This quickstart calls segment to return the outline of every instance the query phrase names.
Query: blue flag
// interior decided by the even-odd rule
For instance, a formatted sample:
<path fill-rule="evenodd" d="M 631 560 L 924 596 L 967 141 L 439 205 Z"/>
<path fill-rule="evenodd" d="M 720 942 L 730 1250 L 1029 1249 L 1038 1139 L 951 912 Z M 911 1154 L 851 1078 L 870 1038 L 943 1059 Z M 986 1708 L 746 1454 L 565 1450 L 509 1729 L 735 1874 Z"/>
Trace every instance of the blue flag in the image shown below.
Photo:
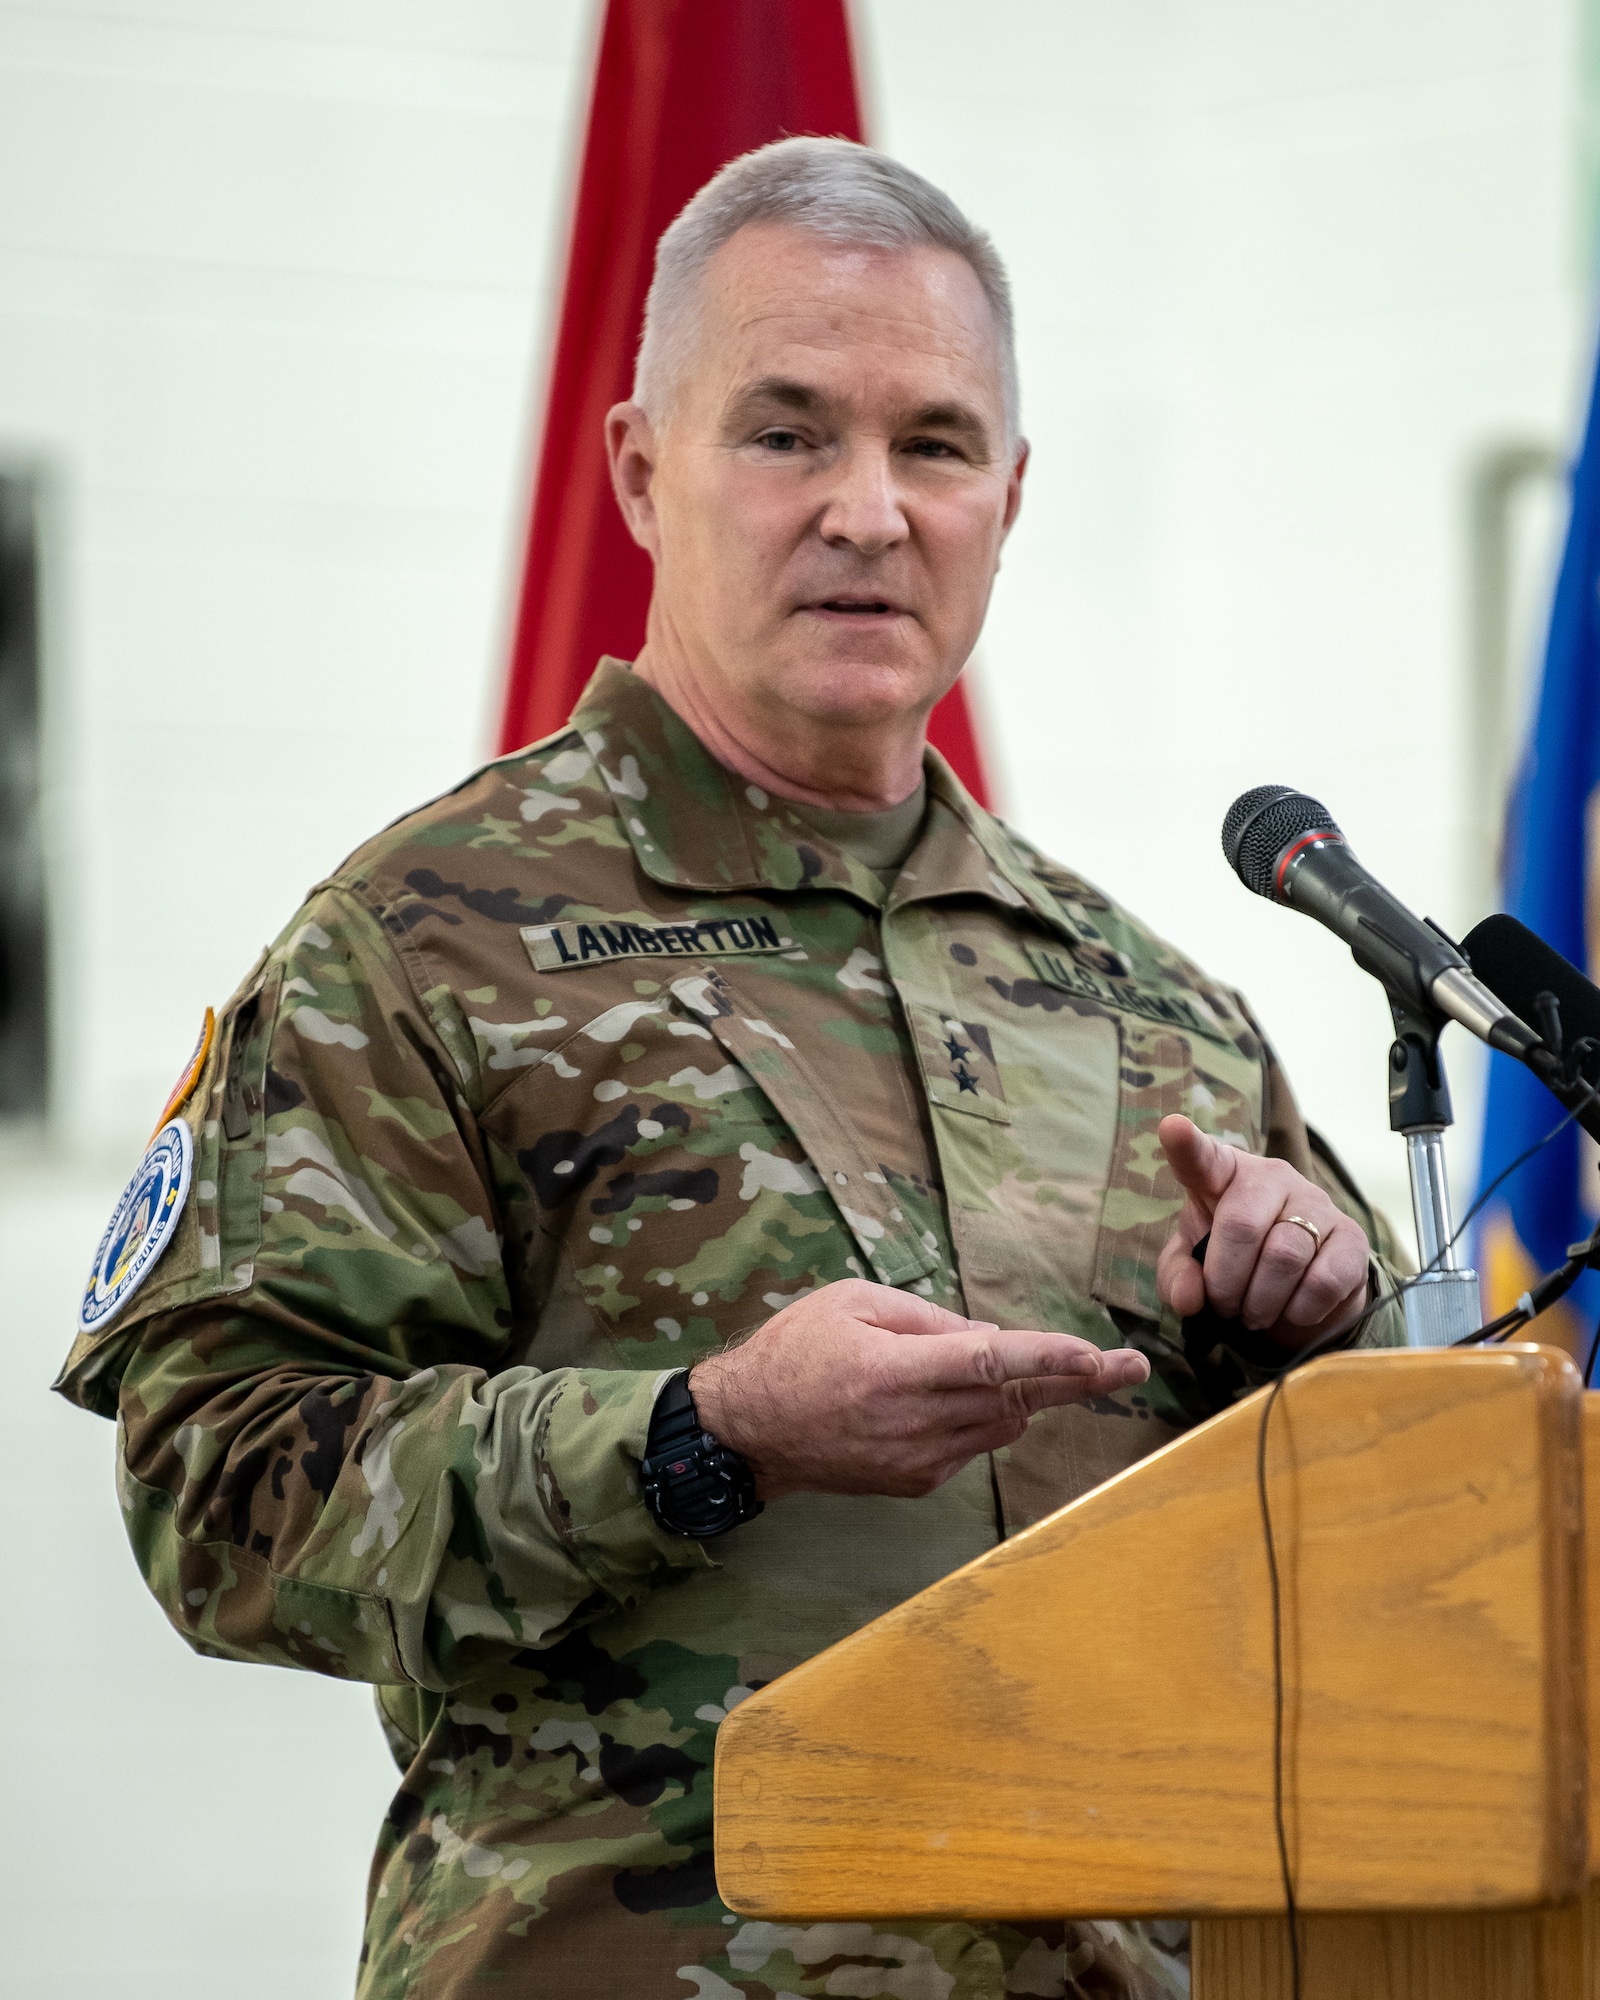
<path fill-rule="evenodd" d="M 1535 722 L 1507 810 L 1504 858 L 1504 907 L 1577 966 L 1590 971 L 1588 910 L 1597 868 L 1600 821 L 1596 788 L 1600 781 L 1600 378 L 1598 374 L 1572 485 L 1570 523 L 1551 615 Z M 1572 1125 L 1513 1174 L 1485 1211 L 1476 1249 L 1490 1315 L 1508 1310 L 1535 1276 L 1563 1262 L 1568 1245 L 1586 1237 L 1594 1223 L 1581 1198 L 1579 1131 Z M 1479 1187 L 1560 1122 L 1560 1106 L 1529 1071 L 1503 1054 L 1491 1055 Z M 1568 1299 L 1578 1321 L 1569 1330 L 1592 1335 L 1600 1309 L 1600 1273 L 1586 1272 Z M 1558 1336 L 1553 1313 L 1539 1331 Z"/>

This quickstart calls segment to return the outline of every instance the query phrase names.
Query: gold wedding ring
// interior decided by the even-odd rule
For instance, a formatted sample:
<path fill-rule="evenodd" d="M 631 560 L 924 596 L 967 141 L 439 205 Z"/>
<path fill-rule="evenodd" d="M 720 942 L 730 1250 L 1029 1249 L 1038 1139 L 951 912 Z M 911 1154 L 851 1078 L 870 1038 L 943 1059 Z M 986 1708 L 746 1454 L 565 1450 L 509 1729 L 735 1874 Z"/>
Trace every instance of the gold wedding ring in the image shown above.
<path fill-rule="evenodd" d="M 1279 1220 L 1298 1227 L 1307 1232 L 1312 1237 L 1315 1247 L 1314 1256 L 1321 1246 L 1322 1238 L 1321 1231 L 1312 1223 L 1300 1215 L 1290 1215 Z"/>

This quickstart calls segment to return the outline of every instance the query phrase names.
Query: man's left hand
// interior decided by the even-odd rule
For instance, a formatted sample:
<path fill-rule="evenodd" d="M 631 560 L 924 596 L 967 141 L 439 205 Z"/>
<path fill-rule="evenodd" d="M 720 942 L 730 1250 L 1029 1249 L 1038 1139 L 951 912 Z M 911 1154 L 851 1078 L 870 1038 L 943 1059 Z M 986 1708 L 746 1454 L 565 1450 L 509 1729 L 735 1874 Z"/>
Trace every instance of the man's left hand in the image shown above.
<path fill-rule="evenodd" d="M 1218 1313 L 1293 1350 L 1349 1324 L 1367 1304 L 1369 1248 L 1364 1232 L 1318 1187 L 1281 1160 L 1251 1155 L 1203 1133 L 1187 1118 L 1175 1114 L 1160 1121 L 1157 1138 L 1188 1199 L 1156 1266 L 1161 1299 L 1184 1318 L 1199 1312 L 1207 1301 Z M 1193 1261 L 1192 1249 L 1210 1231 L 1204 1266 Z"/>

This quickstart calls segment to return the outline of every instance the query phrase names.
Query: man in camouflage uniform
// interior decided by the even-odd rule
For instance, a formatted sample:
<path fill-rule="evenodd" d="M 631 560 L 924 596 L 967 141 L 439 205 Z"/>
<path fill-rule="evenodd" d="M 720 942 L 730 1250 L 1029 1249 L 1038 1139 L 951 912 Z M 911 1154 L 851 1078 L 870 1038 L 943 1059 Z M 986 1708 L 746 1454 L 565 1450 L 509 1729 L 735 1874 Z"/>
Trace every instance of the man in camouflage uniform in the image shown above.
<path fill-rule="evenodd" d="M 403 1777 L 375 1855 L 359 1992 L 375 2000 L 507 1992 L 554 2000 L 893 1995 L 905 2000 L 1186 1992 L 1181 1925 L 741 1924 L 715 1891 L 710 1784 L 717 1723 L 748 1692 L 1208 1415 L 1223 1392 L 1185 1360 L 1179 1317 L 1209 1301 L 1279 1353 L 1354 1320 L 1382 1280 L 1371 1217 L 1312 1139 L 1245 1003 L 980 809 L 922 740 L 927 711 L 969 654 L 1021 487 L 1002 279 L 987 243 L 916 176 L 842 142 L 798 141 L 735 164 L 674 225 L 700 260 L 688 333 L 664 249 L 636 400 L 609 419 L 620 501 L 658 566 L 649 642 L 635 668 L 604 660 L 566 731 L 495 763 L 372 841 L 316 890 L 233 996 L 179 1114 L 194 1142 L 193 1188 L 148 1283 L 75 1346 L 59 1387 L 119 1422 L 122 1508 L 141 1569 L 173 1624 L 199 1651 L 370 1681 Z M 662 1383 L 686 1366 L 702 1420 L 751 1464 L 765 1511 L 711 1543 L 668 1534 L 643 1504 L 638 1467 Z"/>

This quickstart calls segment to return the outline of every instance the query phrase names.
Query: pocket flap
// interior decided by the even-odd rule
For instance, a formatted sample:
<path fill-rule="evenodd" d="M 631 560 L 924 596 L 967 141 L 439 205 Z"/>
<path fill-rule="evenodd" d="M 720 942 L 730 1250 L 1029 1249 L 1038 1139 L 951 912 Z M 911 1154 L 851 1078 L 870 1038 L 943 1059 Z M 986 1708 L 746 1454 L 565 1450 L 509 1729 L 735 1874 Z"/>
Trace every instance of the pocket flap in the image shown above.
<path fill-rule="evenodd" d="M 674 997 L 708 1027 L 720 1046 L 751 1078 L 795 1134 L 879 1283 L 904 1286 L 932 1271 L 938 1262 L 937 1247 L 926 1243 L 901 1210 L 893 1190 L 822 1078 L 790 1036 L 745 1003 L 721 969 L 671 982 Z"/>

